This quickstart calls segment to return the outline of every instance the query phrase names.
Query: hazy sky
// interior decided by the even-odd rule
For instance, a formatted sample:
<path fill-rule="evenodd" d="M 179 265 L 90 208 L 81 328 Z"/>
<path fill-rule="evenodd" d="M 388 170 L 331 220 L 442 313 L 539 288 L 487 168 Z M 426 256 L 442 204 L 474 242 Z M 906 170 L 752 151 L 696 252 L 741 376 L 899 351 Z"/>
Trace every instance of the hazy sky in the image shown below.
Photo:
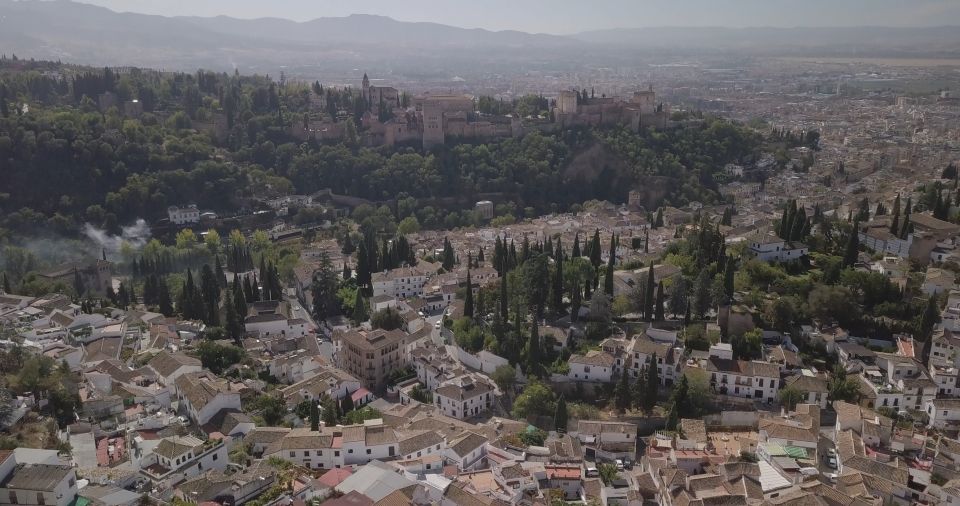
<path fill-rule="evenodd" d="M 464 27 L 498 30 L 509 29 L 560 34 L 604 28 L 658 26 L 859 26 L 863 25 L 908 26 L 960 25 L 960 0 L 365 0 L 355 1 L 333 0 L 81 0 L 116 10 L 166 15 L 229 16 L 245 18 L 276 17 L 300 20 L 357 13 L 379 14 L 406 21 L 430 21 Z"/>

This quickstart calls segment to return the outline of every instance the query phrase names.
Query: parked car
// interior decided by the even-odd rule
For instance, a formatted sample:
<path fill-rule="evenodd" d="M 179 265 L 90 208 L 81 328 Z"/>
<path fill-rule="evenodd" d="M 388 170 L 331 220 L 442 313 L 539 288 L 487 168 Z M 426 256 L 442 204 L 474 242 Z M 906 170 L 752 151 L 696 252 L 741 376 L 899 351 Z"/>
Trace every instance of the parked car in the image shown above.
<path fill-rule="evenodd" d="M 616 466 L 618 471 L 623 471 L 624 469 L 624 463 L 622 459 L 616 459 Z"/>
<path fill-rule="evenodd" d="M 829 468 L 833 469 L 837 469 L 838 468 L 838 464 L 836 458 L 837 457 L 828 457 L 826 464 Z"/>
<path fill-rule="evenodd" d="M 632 469 L 634 464 L 631 458 L 624 458 L 623 461 L 623 465 L 625 469 L 630 470 Z"/>
<path fill-rule="evenodd" d="M 588 477 L 595 477 L 599 476 L 599 469 L 593 466 L 591 466 L 586 468 L 585 476 Z"/>

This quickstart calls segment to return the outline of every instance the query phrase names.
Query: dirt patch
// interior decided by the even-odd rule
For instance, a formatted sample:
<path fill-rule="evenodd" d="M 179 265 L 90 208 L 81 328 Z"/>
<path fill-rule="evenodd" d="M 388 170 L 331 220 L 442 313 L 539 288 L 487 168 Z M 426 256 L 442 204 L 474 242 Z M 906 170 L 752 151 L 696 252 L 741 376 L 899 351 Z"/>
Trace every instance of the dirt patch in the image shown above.
<path fill-rule="evenodd" d="M 57 449 L 59 442 L 56 436 L 56 425 L 52 418 L 41 417 L 34 413 L 28 413 L 25 417 L 16 424 L 8 429 L 3 436 L 4 442 L 15 442 L 16 446 L 22 447 L 48 449 Z"/>

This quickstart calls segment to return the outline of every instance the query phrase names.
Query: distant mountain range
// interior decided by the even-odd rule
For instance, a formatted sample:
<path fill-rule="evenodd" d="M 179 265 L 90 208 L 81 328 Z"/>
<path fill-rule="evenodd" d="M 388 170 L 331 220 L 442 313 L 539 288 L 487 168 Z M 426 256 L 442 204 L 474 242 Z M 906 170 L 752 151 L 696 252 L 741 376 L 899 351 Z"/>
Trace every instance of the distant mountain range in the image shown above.
<path fill-rule="evenodd" d="M 568 36 L 459 28 L 435 23 L 403 22 L 381 16 L 357 15 L 300 22 L 274 18 L 247 20 L 225 17 L 170 17 L 115 12 L 105 8 L 64 0 L 0 0 L 0 52 L 95 65 L 135 65 L 169 69 L 192 70 L 201 67 L 221 70 L 236 68 L 274 70 L 290 66 L 348 70 L 361 65 L 416 68 L 428 73 L 458 67 L 466 69 L 507 64 L 571 63 L 622 58 L 623 53 L 721 54 L 758 55 L 960 57 L 960 27 L 909 28 L 861 27 L 849 28 L 651 28 L 593 31 Z"/>

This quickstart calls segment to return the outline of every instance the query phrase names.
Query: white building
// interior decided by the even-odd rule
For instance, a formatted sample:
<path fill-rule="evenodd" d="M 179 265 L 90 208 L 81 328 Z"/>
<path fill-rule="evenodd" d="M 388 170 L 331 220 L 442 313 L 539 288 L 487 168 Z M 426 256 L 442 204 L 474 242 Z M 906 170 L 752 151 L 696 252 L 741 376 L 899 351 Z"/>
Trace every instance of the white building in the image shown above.
<path fill-rule="evenodd" d="M 398 437 L 393 428 L 385 425 L 379 420 L 370 420 L 361 425 L 323 427 L 318 431 L 313 431 L 308 428 L 292 429 L 278 441 L 268 446 L 264 453 L 264 458 L 277 457 L 311 469 L 332 469 L 347 466 L 364 465 L 374 460 L 384 460 L 391 459 L 399 455 Z"/>
<path fill-rule="evenodd" d="M 176 225 L 181 225 L 198 223 L 200 220 L 200 213 L 195 204 L 189 206 L 182 208 L 175 206 L 168 207 L 168 216 L 170 222 Z"/>
<path fill-rule="evenodd" d="M 424 286 L 427 281 L 427 274 L 423 272 L 415 267 L 403 267 L 373 274 L 371 278 L 373 289 L 373 298 L 382 295 L 387 295 L 396 298 L 418 297 L 423 295 L 424 291 Z"/>
<path fill-rule="evenodd" d="M 720 394 L 772 402 L 776 401 L 779 388 L 780 371 L 777 364 L 755 361 L 728 360 L 715 357 L 711 357 L 706 362 L 704 368 L 710 375 L 710 383 L 714 390 Z"/>
<path fill-rule="evenodd" d="M 210 470 L 224 470 L 229 463 L 228 450 L 230 438 L 204 441 L 194 436 L 172 436 L 163 439 L 151 452 L 143 454 L 140 459 L 134 458 L 140 466 L 140 472 L 156 483 L 168 486 L 173 486 L 182 481 Z"/>
<path fill-rule="evenodd" d="M 444 456 L 449 463 L 457 466 L 460 471 L 468 471 L 482 468 L 483 458 L 487 455 L 486 446 L 488 442 L 487 438 L 479 434 L 467 431 L 452 440 L 448 442 L 448 447 L 444 452 Z"/>
<path fill-rule="evenodd" d="M 578 381 L 607 383 L 612 382 L 615 362 L 615 358 L 610 354 L 604 351 L 592 350 L 585 355 L 572 355 L 568 361 L 570 369 L 567 375 L 571 380 Z"/>
<path fill-rule="evenodd" d="M 198 425 L 203 425 L 208 422 L 222 410 L 242 411 L 241 401 L 239 392 L 231 390 L 229 382 L 205 372 L 181 375 L 175 383 L 176 393 L 179 403 L 179 407 Z"/>
<path fill-rule="evenodd" d="M 13 451 L 6 452 L 0 465 L 0 479 L 3 483 L 0 487 L 0 504 L 7 505 L 28 505 L 67 506 L 75 500 L 77 495 L 77 487 L 75 470 L 71 466 L 48 464 L 18 464 Z"/>
<path fill-rule="evenodd" d="M 261 337 L 270 336 L 303 337 L 309 333 L 309 329 L 306 321 L 302 319 L 289 319 L 282 314 L 268 313 L 249 316 L 245 319 L 245 329 L 248 334 L 257 335 Z"/>
<path fill-rule="evenodd" d="M 929 427 L 937 429 L 956 428 L 960 419 L 960 399 L 935 399 L 926 402 L 925 411 L 929 418 Z"/>
<path fill-rule="evenodd" d="M 805 256 L 809 253 L 809 246 L 798 242 L 787 242 L 770 236 L 768 237 L 754 237 L 749 240 L 748 245 L 751 252 L 759 259 L 766 262 L 785 262 L 797 260 Z"/>
<path fill-rule="evenodd" d="M 156 355 L 147 363 L 147 367 L 153 371 L 157 376 L 157 381 L 165 386 L 173 385 L 177 378 L 184 374 L 190 373 L 201 372 L 203 368 L 200 360 L 180 352 L 172 353 L 166 351 L 162 351 Z"/>
<path fill-rule="evenodd" d="M 440 410 L 443 415 L 462 420 L 487 413 L 493 407 L 495 388 L 488 381 L 470 376 L 462 376 L 444 383 L 434 391 L 434 403 Z"/>

